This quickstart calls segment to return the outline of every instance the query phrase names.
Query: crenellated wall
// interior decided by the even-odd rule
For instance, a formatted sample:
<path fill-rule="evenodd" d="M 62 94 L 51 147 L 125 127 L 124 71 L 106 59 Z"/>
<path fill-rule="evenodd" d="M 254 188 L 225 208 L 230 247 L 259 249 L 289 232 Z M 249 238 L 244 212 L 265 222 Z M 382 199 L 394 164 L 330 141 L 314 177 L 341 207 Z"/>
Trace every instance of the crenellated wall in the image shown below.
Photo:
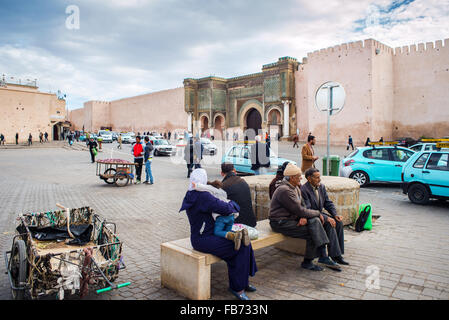
<path fill-rule="evenodd" d="M 418 138 L 422 136 L 440 137 L 449 135 L 449 64 L 449 39 L 432 42 L 423 43 L 394 49 L 373 39 L 366 40 L 347 43 L 309 53 L 302 61 L 296 73 L 296 107 L 298 112 L 297 123 L 300 130 L 300 139 L 306 139 L 309 131 L 323 142 L 326 136 L 327 124 L 326 114 L 318 111 L 315 105 L 315 93 L 319 86 L 327 81 L 336 81 L 342 84 L 346 92 L 346 102 L 343 111 L 331 117 L 331 143 L 346 143 L 349 133 L 354 139 L 354 143 L 361 145 L 369 136 L 373 141 L 383 137 L 385 141 L 403 136 Z"/>

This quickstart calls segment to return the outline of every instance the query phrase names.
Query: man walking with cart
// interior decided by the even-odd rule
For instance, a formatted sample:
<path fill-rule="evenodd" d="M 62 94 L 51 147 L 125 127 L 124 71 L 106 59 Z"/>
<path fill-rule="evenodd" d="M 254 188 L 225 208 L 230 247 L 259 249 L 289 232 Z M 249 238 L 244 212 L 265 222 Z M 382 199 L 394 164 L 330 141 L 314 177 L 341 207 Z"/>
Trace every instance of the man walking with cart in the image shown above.
<path fill-rule="evenodd" d="M 136 137 L 136 142 L 132 148 L 132 153 L 134 156 L 134 163 L 136 163 L 136 184 L 140 184 L 141 182 L 141 176 L 143 163 L 144 157 L 144 152 L 142 144 L 140 135 L 139 135 L 137 136 Z"/>

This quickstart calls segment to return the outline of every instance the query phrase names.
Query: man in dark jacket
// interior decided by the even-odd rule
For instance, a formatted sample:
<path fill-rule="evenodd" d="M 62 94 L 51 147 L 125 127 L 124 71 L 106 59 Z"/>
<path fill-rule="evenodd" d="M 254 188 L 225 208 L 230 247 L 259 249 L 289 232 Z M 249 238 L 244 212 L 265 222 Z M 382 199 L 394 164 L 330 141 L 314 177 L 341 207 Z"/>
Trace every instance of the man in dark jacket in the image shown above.
<path fill-rule="evenodd" d="M 320 183 L 320 173 L 318 169 L 314 168 L 310 168 L 305 172 L 305 176 L 308 181 L 307 183 L 301 186 L 301 193 L 307 208 L 319 211 L 325 222 L 323 226 L 329 239 L 328 250 L 329 255 L 337 264 L 346 265 L 350 264 L 344 260 L 342 256 L 344 253 L 344 244 L 343 217 L 337 214 L 337 211 L 333 203 L 328 197 L 325 186 Z M 324 208 L 328 213 L 324 213 Z"/>
<path fill-rule="evenodd" d="M 324 222 L 319 211 L 306 208 L 299 189 L 301 177 L 301 170 L 295 165 L 289 163 L 284 172 L 285 179 L 274 193 L 271 201 L 269 218 L 271 227 L 274 231 L 290 237 L 306 239 L 306 251 L 301 267 L 314 271 L 322 271 L 321 267 L 312 263 L 313 259 L 318 256 L 318 263 L 338 271 L 342 271 L 337 264 L 327 256 L 326 245 L 330 243 L 322 224 Z"/>
<path fill-rule="evenodd" d="M 221 175 L 224 177 L 222 181 L 223 185 L 223 189 L 227 194 L 227 198 L 237 203 L 240 207 L 239 216 L 235 219 L 235 223 L 239 223 L 247 225 L 255 228 L 257 222 L 253 210 L 251 197 L 251 193 L 248 185 L 245 180 L 237 176 L 236 171 L 232 163 L 222 163 L 221 168 Z"/>
<path fill-rule="evenodd" d="M 144 159 L 146 175 L 146 179 L 144 183 L 146 184 L 150 184 L 152 185 L 154 181 L 151 169 L 152 157 L 153 146 L 151 142 L 149 141 L 149 137 L 145 135 L 144 141 L 145 139 L 144 155 Z"/>
<path fill-rule="evenodd" d="M 270 165 L 270 153 L 268 145 L 260 142 L 261 139 L 260 136 L 255 136 L 256 143 L 251 146 L 251 170 L 254 170 L 256 175 L 266 174 Z"/>
<path fill-rule="evenodd" d="M 87 144 L 88 145 L 91 157 L 91 160 L 93 164 L 95 161 L 95 155 L 93 149 L 96 148 L 97 148 L 97 142 L 92 138 L 90 138 Z"/>
<path fill-rule="evenodd" d="M 190 175 L 193 170 L 193 166 L 194 167 L 196 168 L 194 169 L 201 168 L 200 162 L 196 161 L 195 158 L 196 158 L 195 153 L 196 150 L 194 142 L 192 137 L 190 137 L 184 149 L 184 159 L 186 162 L 188 171 L 187 178 L 190 178 Z M 199 151 L 200 157 L 202 154 L 202 146 L 200 146 L 200 153 Z"/>

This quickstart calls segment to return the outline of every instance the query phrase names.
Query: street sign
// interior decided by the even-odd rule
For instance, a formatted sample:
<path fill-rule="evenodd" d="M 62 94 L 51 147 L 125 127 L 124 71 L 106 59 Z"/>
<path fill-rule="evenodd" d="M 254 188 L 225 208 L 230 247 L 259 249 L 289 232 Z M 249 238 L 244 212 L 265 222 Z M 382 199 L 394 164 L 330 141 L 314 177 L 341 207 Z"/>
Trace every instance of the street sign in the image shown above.
<path fill-rule="evenodd" d="M 315 103 L 318 110 L 324 112 L 328 112 L 330 107 L 330 115 L 334 115 L 338 113 L 343 109 L 345 102 L 346 94 L 343 86 L 338 83 L 339 82 L 330 81 L 321 85 L 318 89 L 315 96 Z"/>
<path fill-rule="evenodd" d="M 345 102 L 346 94 L 344 89 L 342 85 L 337 82 L 333 81 L 328 81 L 321 85 L 317 90 L 315 96 L 315 103 L 318 110 L 322 112 L 326 112 L 327 116 L 327 173 L 322 173 L 328 175 L 329 175 L 330 171 L 329 161 L 330 153 L 330 117 L 338 113 L 343 109 Z"/>

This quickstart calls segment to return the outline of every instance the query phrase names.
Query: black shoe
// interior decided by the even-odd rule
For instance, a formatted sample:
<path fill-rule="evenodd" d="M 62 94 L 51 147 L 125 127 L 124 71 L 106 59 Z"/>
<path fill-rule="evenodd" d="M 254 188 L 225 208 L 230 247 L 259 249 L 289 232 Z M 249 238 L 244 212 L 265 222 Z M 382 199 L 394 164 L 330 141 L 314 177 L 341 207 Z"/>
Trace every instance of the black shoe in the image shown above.
<path fill-rule="evenodd" d="M 313 271 L 322 271 L 323 269 L 323 268 L 317 265 L 312 263 L 313 262 L 306 262 L 308 263 L 302 262 L 301 265 L 302 268 Z"/>
<path fill-rule="evenodd" d="M 330 258 L 328 257 L 322 257 L 318 259 L 318 263 L 331 269 L 337 271 L 341 271 L 340 266 Z"/>
<path fill-rule="evenodd" d="M 245 289 L 246 292 L 253 292 L 257 291 L 256 287 L 252 286 L 254 285 L 249 284 L 248 285 Z"/>
<path fill-rule="evenodd" d="M 337 257 L 331 259 L 333 260 L 339 264 L 340 265 L 349 265 L 349 263 L 344 260 L 342 256 Z"/>

